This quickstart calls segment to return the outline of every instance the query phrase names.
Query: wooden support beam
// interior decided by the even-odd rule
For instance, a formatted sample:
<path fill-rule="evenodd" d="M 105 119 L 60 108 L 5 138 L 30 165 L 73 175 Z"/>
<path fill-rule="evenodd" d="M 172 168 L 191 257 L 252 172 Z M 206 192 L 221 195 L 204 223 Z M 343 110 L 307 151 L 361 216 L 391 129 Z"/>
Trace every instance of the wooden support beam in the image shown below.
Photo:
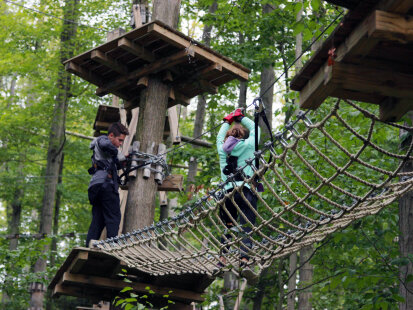
<path fill-rule="evenodd" d="M 385 97 L 408 98 L 413 99 L 413 74 L 409 74 L 397 72 L 391 70 L 387 70 L 359 65 L 354 65 L 336 62 L 334 66 L 332 66 L 330 71 L 331 73 L 325 81 L 326 85 L 331 84 L 339 85 L 340 88 L 367 93 L 371 93 Z M 332 95 L 334 96 L 334 91 L 332 91 Z"/>
<path fill-rule="evenodd" d="M 163 181 L 162 185 L 158 185 L 158 191 L 182 191 L 183 187 L 183 176 L 181 175 L 168 175 Z"/>
<path fill-rule="evenodd" d="M 152 53 L 141 46 L 136 44 L 130 40 L 124 37 L 125 38 L 121 38 L 118 42 L 118 47 L 119 47 L 130 53 L 135 55 L 144 60 L 151 63 L 155 61 L 156 59 L 153 53 Z"/>
<path fill-rule="evenodd" d="M 157 73 L 160 71 L 165 70 L 180 63 L 187 61 L 187 57 L 190 56 L 194 57 L 194 52 L 192 48 L 187 48 L 189 49 L 182 50 L 172 55 L 158 60 L 152 63 L 147 65 L 146 67 L 140 68 L 130 73 L 126 76 L 123 76 L 105 84 L 100 87 L 95 91 L 98 96 L 103 96 L 120 88 L 126 84 L 128 80 L 138 79 L 144 76 Z"/>
<path fill-rule="evenodd" d="M 238 78 L 245 81 L 248 80 L 248 73 L 236 66 L 231 63 L 233 61 L 229 59 L 225 60 L 200 47 L 196 45 L 191 45 L 191 48 L 193 48 L 195 53 L 201 58 L 211 62 L 220 64 L 223 68 L 232 72 Z M 154 32 L 172 45 L 181 48 L 188 48 L 188 40 L 167 29 L 160 26 L 154 23 L 148 26 L 148 32 Z"/>
<path fill-rule="evenodd" d="M 125 76 L 128 72 L 128 67 L 114 59 L 109 56 L 105 55 L 106 54 L 99 50 L 93 50 L 91 53 L 91 59 Z"/>
<path fill-rule="evenodd" d="M 413 110 L 413 99 L 398 99 L 393 97 L 389 97 L 384 100 L 380 103 L 379 116 L 382 121 L 386 121 L 395 122 L 400 120 L 402 116 L 408 112 L 408 111 Z"/>
<path fill-rule="evenodd" d="M 84 251 L 82 251 L 78 253 L 76 257 L 72 262 L 68 270 L 71 273 L 78 273 L 82 268 L 84 266 L 88 259 L 88 252 Z"/>
<path fill-rule="evenodd" d="M 413 0 L 382 0 L 378 6 L 378 9 L 383 10 L 390 12 L 403 14 L 406 13 L 413 8 Z"/>
<path fill-rule="evenodd" d="M 331 74 L 331 68 L 326 63 L 317 73 L 312 79 L 308 81 L 306 85 L 300 92 L 300 107 L 303 109 L 314 109 L 318 108 L 321 104 L 332 92 L 337 85 L 327 83 L 328 79 Z"/>
<path fill-rule="evenodd" d="M 172 143 L 175 144 L 180 144 L 181 142 L 181 136 L 179 130 L 179 123 L 177 110 L 176 106 L 174 106 L 168 109 L 168 119 L 170 131 L 170 135 Z"/>
<path fill-rule="evenodd" d="M 82 78 L 87 81 L 92 83 L 96 85 L 104 85 L 103 78 L 92 72 L 83 68 L 79 65 L 73 62 L 74 61 L 70 61 L 65 64 L 65 70 Z M 112 93 L 125 100 L 129 100 L 132 98 L 125 97 L 125 95 L 113 89 Z"/>
<path fill-rule="evenodd" d="M 405 44 L 413 41 L 413 16 L 408 16 L 403 14 L 391 13 L 377 10 L 373 14 L 374 22 L 372 26 L 369 30 L 369 36 L 373 37 L 380 40 L 387 41 L 394 41 L 399 42 Z"/>
<path fill-rule="evenodd" d="M 190 301 L 200 302 L 204 301 L 200 293 L 198 293 L 181 289 L 162 287 L 152 284 L 131 282 L 133 283 L 126 283 L 122 280 L 112 279 L 103 277 L 91 276 L 87 276 L 78 274 L 76 275 L 65 272 L 62 277 L 62 285 L 80 285 L 93 287 L 97 288 L 113 290 L 118 291 L 122 290 L 126 286 L 132 287 L 135 292 L 139 294 L 148 294 L 147 286 L 155 293 L 153 295 L 161 297 L 165 295 L 169 295 L 171 300 L 186 301 L 192 302 Z M 172 293 L 168 292 L 172 291 Z"/>

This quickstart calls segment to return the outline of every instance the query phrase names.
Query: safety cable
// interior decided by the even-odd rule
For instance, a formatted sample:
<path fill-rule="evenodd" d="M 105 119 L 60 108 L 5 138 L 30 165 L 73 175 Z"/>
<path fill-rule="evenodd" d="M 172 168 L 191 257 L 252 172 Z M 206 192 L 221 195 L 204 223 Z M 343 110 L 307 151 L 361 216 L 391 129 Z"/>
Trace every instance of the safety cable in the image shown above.
<path fill-rule="evenodd" d="M 306 49 L 304 49 L 300 55 L 296 57 L 294 61 L 285 69 L 281 75 L 277 77 L 271 85 L 262 93 L 261 93 L 259 97 L 255 98 L 251 104 L 247 106 L 247 109 L 252 106 L 257 99 L 261 99 L 273 86 L 274 84 L 278 82 L 299 59 L 312 47 L 314 43 L 318 41 L 325 32 L 337 21 L 339 17 L 341 17 L 344 12 L 345 11 L 339 11 L 337 10 L 339 13 L 331 23 L 314 39 Z M 211 132 L 215 130 L 225 122 L 223 121 L 211 129 L 188 141 L 179 145 L 179 146 L 173 148 L 170 150 L 160 155 L 165 155 L 171 152 L 175 152 L 176 151 L 180 148 L 200 138 L 206 134 Z"/>
<path fill-rule="evenodd" d="M 339 15 L 319 34 L 310 44 L 307 48 L 303 50 L 301 54 L 297 57 L 295 59 L 282 73 L 278 78 L 274 80 L 274 81 L 264 92 L 260 94 L 260 97 L 264 96 L 274 85 L 274 84 L 278 82 L 299 59 L 307 52 L 308 52 L 315 42 L 317 42 L 324 33 L 337 21 L 339 17 L 341 17 L 344 12 L 345 11 L 341 11 L 335 10 L 339 12 Z"/>

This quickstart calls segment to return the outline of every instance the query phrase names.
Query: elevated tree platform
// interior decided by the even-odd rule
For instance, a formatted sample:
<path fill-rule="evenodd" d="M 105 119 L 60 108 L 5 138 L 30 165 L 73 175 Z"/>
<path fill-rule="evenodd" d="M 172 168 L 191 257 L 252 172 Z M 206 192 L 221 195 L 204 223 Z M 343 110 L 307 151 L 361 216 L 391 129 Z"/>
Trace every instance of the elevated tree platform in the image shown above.
<path fill-rule="evenodd" d="M 216 93 L 218 87 L 234 79 L 247 80 L 250 70 L 228 58 L 197 42 L 159 21 L 154 21 L 129 32 L 119 37 L 64 62 L 66 70 L 98 86 L 95 94 L 102 96 L 111 93 L 125 100 L 127 109 L 139 106 L 141 88 L 147 87 L 147 76 L 154 74 L 164 74 L 164 80 L 173 85 L 170 95 L 169 106 L 179 103 L 187 103 L 189 99 L 205 92 Z"/>
<path fill-rule="evenodd" d="M 53 297 L 64 295 L 74 296 L 88 298 L 93 302 L 101 300 L 113 300 L 124 287 L 132 287 L 134 292 L 139 295 L 148 295 L 147 300 L 156 307 L 161 307 L 167 305 L 169 300 L 175 302 L 175 305 L 168 307 L 173 310 L 175 306 L 180 309 L 185 309 L 192 302 L 201 302 L 205 299 L 201 296 L 206 288 L 213 282 L 214 278 L 203 274 L 189 274 L 156 276 L 152 276 L 138 269 L 130 268 L 123 262 L 101 251 L 87 248 L 74 248 L 60 268 L 51 282 L 49 286 Z M 127 271 L 128 279 L 132 282 L 125 282 L 119 274 L 122 273 L 122 269 Z M 153 293 L 148 291 L 148 286 Z M 162 297 L 169 294 L 168 298 Z"/>
<path fill-rule="evenodd" d="M 306 109 L 315 109 L 329 96 L 362 101 L 380 105 L 380 119 L 387 121 L 394 121 L 399 119 L 408 111 L 413 109 L 413 52 L 413 0 L 390 0 L 374 1 L 370 0 L 360 1 L 356 5 L 355 1 L 329 1 L 328 2 L 340 4 L 353 9 L 346 15 L 341 23 L 291 82 L 291 89 L 295 90 L 300 92 L 300 107 Z M 328 63 L 329 51 L 334 47 L 336 56 L 332 65 Z"/>

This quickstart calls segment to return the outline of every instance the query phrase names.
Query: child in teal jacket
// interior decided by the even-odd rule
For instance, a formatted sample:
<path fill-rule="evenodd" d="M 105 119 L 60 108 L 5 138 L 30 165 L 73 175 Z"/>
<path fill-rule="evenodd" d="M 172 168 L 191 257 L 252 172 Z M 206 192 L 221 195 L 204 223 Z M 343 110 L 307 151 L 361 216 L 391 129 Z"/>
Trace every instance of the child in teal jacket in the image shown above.
<path fill-rule="evenodd" d="M 243 115 L 240 109 L 238 109 L 224 118 L 225 123 L 221 127 L 217 137 L 217 147 L 220 163 L 221 177 L 223 181 L 227 180 L 229 174 L 235 172 L 233 167 L 242 167 L 246 165 L 246 160 L 254 157 L 255 145 L 255 126 L 254 122 Z M 254 212 L 238 191 L 234 195 L 235 203 L 244 215 L 238 214 L 238 210 L 231 200 L 227 199 L 225 203 L 225 207 L 220 207 L 220 218 L 228 229 L 237 225 L 231 218 L 238 221 L 245 234 L 251 233 L 251 225 L 255 225 L 256 216 Z M 252 247 L 252 242 L 249 237 L 245 237 L 242 242 L 240 257 L 243 262 L 248 262 L 249 257 L 248 253 Z M 250 185 L 246 183 L 243 188 L 243 194 L 256 211 L 257 205 L 257 196 L 250 190 Z M 241 177 L 237 177 L 234 182 L 229 182 L 223 187 L 227 192 L 231 192 L 234 188 L 234 183 L 239 187 L 243 182 Z M 251 177 L 253 174 L 253 170 L 249 165 L 242 170 L 246 177 Z M 231 239 L 231 235 L 227 234 L 221 238 L 221 243 L 226 243 Z M 221 262 L 225 264 L 225 260 L 222 256 Z M 235 124 L 230 129 L 230 126 L 235 120 Z M 224 252 L 228 251 L 227 247 Z"/>

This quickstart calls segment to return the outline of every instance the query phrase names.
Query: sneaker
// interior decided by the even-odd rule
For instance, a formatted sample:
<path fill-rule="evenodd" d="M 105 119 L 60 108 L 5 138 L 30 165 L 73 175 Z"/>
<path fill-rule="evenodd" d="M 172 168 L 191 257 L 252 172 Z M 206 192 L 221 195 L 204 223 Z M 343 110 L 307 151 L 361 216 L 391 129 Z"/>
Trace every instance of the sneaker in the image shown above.
<path fill-rule="evenodd" d="M 250 267 L 246 266 L 247 267 L 240 267 L 242 268 L 240 273 L 241 277 L 245 278 L 247 281 L 249 285 L 253 285 L 257 284 L 258 280 L 258 276 Z"/>

